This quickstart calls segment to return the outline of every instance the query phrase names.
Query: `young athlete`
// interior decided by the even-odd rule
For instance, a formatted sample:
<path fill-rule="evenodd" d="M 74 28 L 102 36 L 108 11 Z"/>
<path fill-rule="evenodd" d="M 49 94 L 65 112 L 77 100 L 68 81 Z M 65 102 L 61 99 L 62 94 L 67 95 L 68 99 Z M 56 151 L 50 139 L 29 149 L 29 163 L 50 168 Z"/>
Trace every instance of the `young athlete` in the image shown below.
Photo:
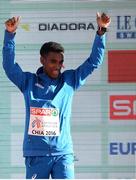
<path fill-rule="evenodd" d="M 67 70 L 61 73 L 61 69 L 64 61 L 64 49 L 59 43 L 53 42 L 47 42 L 43 44 L 40 50 L 40 61 L 42 65 L 35 74 L 28 72 L 23 72 L 19 65 L 15 62 L 15 40 L 16 30 L 18 27 L 20 21 L 20 17 L 13 17 L 5 22 L 6 29 L 5 32 L 3 52 L 3 67 L 7 76 L 20 90 L 24 95 L 26 111 L 25 127 L 23 147 L 23 156 L 25 157 L 26 173 L 26 178 L 29 179 L 33 178 L 42 179 L 48 179 L 50 176 L 54 179 L 74 179 L 74 169 L 73 148 L 70 129 L 71 104 L 74 93 L 80 86 L 84 84 L 86 78 L 102 63 L 104 55 L 105 43 L 105 32 L 111 21 L 110 17 L 103 13 L 97 13 L 97 18 L 98 30 L 96 34 L 91 53 L 87 59 L 75 70 Z"/>

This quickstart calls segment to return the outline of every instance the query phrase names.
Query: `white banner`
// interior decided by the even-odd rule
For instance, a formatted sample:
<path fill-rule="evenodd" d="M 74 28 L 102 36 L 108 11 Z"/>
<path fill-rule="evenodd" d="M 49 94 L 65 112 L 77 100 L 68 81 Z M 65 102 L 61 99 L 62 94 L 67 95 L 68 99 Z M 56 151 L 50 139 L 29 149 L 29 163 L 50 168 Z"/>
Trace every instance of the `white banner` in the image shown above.
<path fill-rule="evenodd" d="M 109 37 L 108 42 L 126 42 L 136 42 L 136 10 L 134 9 L 119 9 L 117 10 L 110 10 L 109 13 L 111 17 L 111 24 L 109 29 L 108 36 Z"/>
<path fill-rule="evenodd" d="M 18 29 L 17 34 L 17 43 L 22 44 L 26 43 L 29 44 L 36 44 L 43 43 L 46 41 L 57 41 L 61 43 L 90 43 L 91 39 L 94 38 L 97 29 L 96 18 L 96 11 L 82 10 L 71 10 L 69 11 L 41 11 L 37 12 L 33 11 L 29 12 L 25 11 L 21 12 L 12 12 L 11 16 L 21 16 L 21 23 Z"/>

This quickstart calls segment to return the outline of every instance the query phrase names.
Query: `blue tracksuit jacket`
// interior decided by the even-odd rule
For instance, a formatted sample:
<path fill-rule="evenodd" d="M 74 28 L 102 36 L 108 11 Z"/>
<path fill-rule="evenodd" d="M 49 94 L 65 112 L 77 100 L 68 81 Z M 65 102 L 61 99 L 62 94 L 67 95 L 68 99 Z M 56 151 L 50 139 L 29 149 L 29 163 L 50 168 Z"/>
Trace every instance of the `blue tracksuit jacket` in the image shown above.
<path fill-rule="evenodd" d="M 95 68 L 102 63 L 104 54 L 105 42 L 105 35 L 101 36 L 96 34 L 91 54 L 84 63 L 80 65 L 77 69 L 73 70 L 67 70 L 60 74 L 60 76 L 56 79 L 51 79 L 43 72 L 43 68 L 41 67 L 38 69 L 36 74 L 28 72 L 23 72 L 19 65 L 15 61 L 15 34 L 5 31 L 4 43 L 3 52 L 3 67 L 8 78 L 20 89 L 24 96 L 26 109 L 26 114 L 25 127 L 23 147 L 23 156 L 49 156 L 66 154 L 73 153 L 73 148 L 70 130 L 70 125 L 71 107 L 74 91 L 84 84 L 85 80 L 89 74 L 91 74 Z M 30 107 L 45 108 L 58 108 L 59 110 L 60 132 L 59 136 L 38 136 L 29 135 L 28 132 L 30 117 Z"/>

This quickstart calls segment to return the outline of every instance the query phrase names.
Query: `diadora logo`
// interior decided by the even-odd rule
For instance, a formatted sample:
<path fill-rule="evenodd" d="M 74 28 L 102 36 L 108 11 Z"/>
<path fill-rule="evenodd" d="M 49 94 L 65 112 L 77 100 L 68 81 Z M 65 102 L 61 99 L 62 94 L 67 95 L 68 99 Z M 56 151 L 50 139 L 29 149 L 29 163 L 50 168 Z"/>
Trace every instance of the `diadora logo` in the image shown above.
<path fill-rule="evenodd" d="M 90 22 L 91 23 L 82 22 L 81 24 L 80 22 L 78 23 L 75 22 L 71 23 L 63 22 L 65 23 L 40 23 L 36 26 L 38 26 L 38 30 L 41 31 L 74 31 L 76 30 L 81 31 L 85 30 L 86 31 L 91 30 L 95 30 L 95 28 L 94 24 Z M 31 29 L 32 31 L 32 26 L 28 24 L 21 24 L 20 26 L 24 31 L 28 31 L 28 33 Z"/>
<path fill-rule="evenodd" d="M 66 22 L 61 23 L 63 22 L 59 23 L 39 23 L 39 31 L 55 31 L 53 30 L 58 31 L 71 31 L 80 30 L 78 31 L 82 30 L 80 31 L 85 30 L 95 30 L 94 24 L 91 22 L 88 23 L 84 22 L 78 22 L 80 23 L 74 22 L 70 23 Z"/>
<path fill-rule="evenodd" d="M 110 98 L 110 119 L 113 120 L 136 120 L 136 95 L 111 95 Z"/>

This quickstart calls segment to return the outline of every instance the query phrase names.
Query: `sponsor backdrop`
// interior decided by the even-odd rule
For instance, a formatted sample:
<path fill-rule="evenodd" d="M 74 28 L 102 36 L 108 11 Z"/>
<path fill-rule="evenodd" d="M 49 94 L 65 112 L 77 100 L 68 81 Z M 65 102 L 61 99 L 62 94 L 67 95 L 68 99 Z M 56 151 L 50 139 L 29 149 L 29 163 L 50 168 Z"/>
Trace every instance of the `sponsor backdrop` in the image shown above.
<path fill-rule="evenodd" d="M 0 0 L 0 61 L 2 61 L 2 46 L 4 31 L 4 21 L 8 18 L 14 15 L 21 15 L 22 19 L 16 37 L 16 58 L 18 62 L 25 71 L 35 72 L 40 65 L 39 58 L 39 49 L 44 41 L 57 41 L 63 44 L 65 48 L 65 70 L 71 68 L 75 68 L 83 62 L 88 56 L 90 52 L 97 27 L 96 22 L 96 13 L 97 11 L 110 13 L 112 21 L 107 37 L 107 43 L 104 61 L 103 65 L 89 77 L 84 87 L 76 92 L 73 104 L 72 112 L 72 120 L 71 124 L 75 155 L 75 166 L 76 178 L 136 178 L 136 13 L 135 9 L 136 5 L 136 1 L 128 0 L 109 1 L 73 0 L 5 0 Z M 24 126 L 25 113 L 24 106 L 23 97 L 19 90 L 6 78 L 0 62 L 0 178 L 25 178 L 25 171 L 24 160 L 22 156 L 22 145 Z"/>

